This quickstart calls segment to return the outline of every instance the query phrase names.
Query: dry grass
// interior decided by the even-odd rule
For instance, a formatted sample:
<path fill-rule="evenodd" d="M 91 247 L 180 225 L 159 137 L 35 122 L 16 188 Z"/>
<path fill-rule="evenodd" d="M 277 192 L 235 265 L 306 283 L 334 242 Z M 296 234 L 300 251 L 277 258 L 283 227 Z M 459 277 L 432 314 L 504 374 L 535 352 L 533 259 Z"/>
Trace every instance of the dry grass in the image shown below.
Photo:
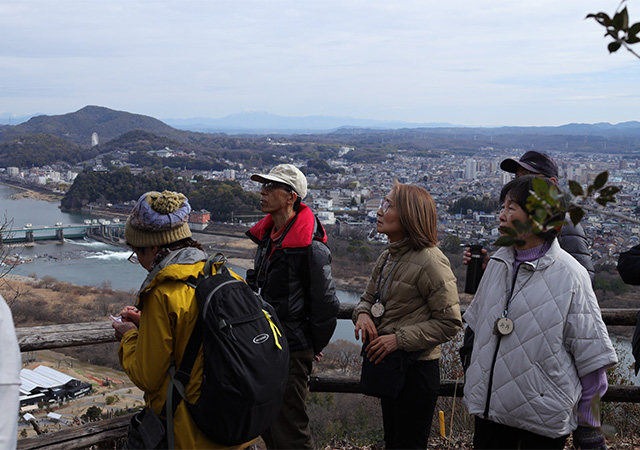
<path fill-rule="evenodd" d="M 133 304 L 135 298 L 133 292 L 114 291 L 108 288 L 99 288 L 87 286 L 79 286 L 68 283 L 59 282 L 53 276 L 29 281 L 4 278 L 0 284 L 0 291 L 12 310 L 16 327 L 47 325 L 79 321 L 86 322 L 106 320 L 109 314 L 119 311 L 127 304 Z"/>

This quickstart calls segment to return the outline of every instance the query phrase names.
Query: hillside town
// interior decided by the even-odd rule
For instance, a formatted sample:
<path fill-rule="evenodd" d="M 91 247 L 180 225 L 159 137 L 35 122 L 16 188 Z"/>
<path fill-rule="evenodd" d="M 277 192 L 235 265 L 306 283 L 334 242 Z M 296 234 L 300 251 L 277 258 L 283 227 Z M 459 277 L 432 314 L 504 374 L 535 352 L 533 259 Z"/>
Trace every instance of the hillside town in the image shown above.
<path fill-rule="evenodd" d="M 336 223 L 361 231 L 364 238 L 371 231 L 380 199 L 391 187 L 394 180 L 423 186 L 432 194 L 438 207 L 441 234 L 456 236 L 462 244 L 480 243 L 488 245 L 497 239 L 497 211 L 450 211 L 451 205 L 463 198 L 487 198 L 497 200 L 501 187 L 514 176 L 500 169 L 500 162 L 506 158 L 519 158 L 526 150 L 517 148 L 505 152 L 489 147 L 478 148 L 474 155 L 463 158 L 457 153 L 444 152 L 438 157 L 416 157 L 401 150 L 386 154 L 384 163 L 351 163 L 343 157 L 355 148 L 342 145 L 336 158 L 325 161 L 334 170 L 320 175 L 313 173 L 308 175 L 310 190 L 305 202 L 312 205 L 323 223 L 328 224 Z M 615 264 L 619 252 L 640 242 L 640 227 L 631 221 L 623 220 L 621 216 L 634 218 L 640 199 L 640 160 L 604 153 L 576 154 L 557 151 L 547 151 L 557 161 L 560 171 L 559 187 L 566 191 L 569 179 L 584 185 L 591 183 L 600 172 L 608 171 L 609 183 L 623 188 L 616 196 L 616 203 L 601 207 L 602 213 L 590 211 L 583 220 L 583 226 L 592 243 L 591 251 L 594 262 L 602 264 Z M 54 166 L 28 168 L 9 167 L 0 169 L 1 179 L 10 184 L 20 184 L 64 194 L 83 167 Z M 238 182 L 244 190 L 257 192 L 259 186 L 249 178 L 255 170 L 240 163 L 226 161 L 230 168 L 218 171 L 184 170 L 177 173 L 183 177 L 233 181 Z M 128 164 L 124 153 L 115 155 L 118 159 L 106 161 L 99 157 L 86 163 L 95 171 L 108 171 L 110 167 L 128 166 L 133 174 L 143 172 L 146 168 Z M 215 222 L 221 221 L 214 212 L 198 211 L 193 214 L 193 228 L 204 229 L 209 220 Z M 86 208 L 115 213 L 127 213 L 132 205 L 128 202 L 124 204 L 89 204 Z M 232 216 L 231 223 L 251 224 L 260 218 L 260 213 L 250 217 Z M 304 167 L 308 161 L 294 157 L 281 157 L 281 161 Z M 168 148 L 153 152 L 163 158 L 171 158 L 180 154 Z M 283 142 L 266 138 L 272 146 L 288 145 Z"/>
<path fill-rule="evenodd" d="M 393 135 L 363 137 L 361 146 L 354 139 L 334 137 L 258 136 L 238 138 L 214 153 L 188 151 L 189 145 L 166 145 L 149 139 L 149 135 L 136 132 L 116 144 L 98 149 L 100 139 L 92 135 L 90 156 L 75 163 L 65 158 L 46 165 L 19 166 L 17 162 L 0 167 L 0 183 L 20 187 L 24 192 L 11 197 L 48 199 L 65 212 L 79 212 L 83 215 L 76 226 L 55 220 L 45 225 L 32 216 L 18 224 L 16 234 L 31 246 L 46 234 L 63 243 L 79 225 L 93 231 L 89 235 L 101 244 L 124 245 L 123 225 L 141 191 L 168 189 L 184 191 L 193 207 L 187 222 L 206 248 L 224 252 L 234 263 L 251 265 L 252 243 L 243 236 L 248 227 L 264 217 L 258 203 L 261 184 L 251 180 L 252 174 L 263 173 L 278 164 L 289 163 L 301 169 L 308 180 L 308 194 L 304 201 L 311 206 L 332 237 L 332 263 L 338 288 L 346 294 L 360 295 L 368 279 L 371 266 L 387 237 L 376 232 L 376 216 L 382 200 L 396 181 L 426 187 L 435 201 L 438 213 L 438 239 L 442 250 L 447 254 L 458 281 L 464 280 L 468 270 L 462 264 L 462 246 L 480 244 L 491 250 L 498 237 L 499 192 L 515 175 L 501 169 L 501 163 L 509 158 L 517 160 L 532 148 L 550 155 L 559 165 L 559 188 L 567 194 L 570 179 L 584 186 L 594 183 L 599 174 L 608 172 L 608 184 L 622 188 L 614 202 L 602 207 L 593 202 L 582 221 L 598 275 L 599 301 L 602 308 L 616 308 L 637 303 L 631 292 L 625 297 L 610 294 L 620 281 L 614 273 L 619 254 L 640 241 L 636 215 L 640 200 L 640 163 L 633 149 L 606 152 L 604 144 L 601 151 L 558 150 L 557 144 L 544 147 L 526 140 L 516 146 L 493 143 L 490 136 L 473 147 L 475 139 L 466 139 L 462 149 L 451 136 L 442 137 L 437 150 L 432 141 L 422 146 L 384 145 L 384 140 Z M 58 431 L 102 418 L 114 418 L 139 406 L 141 395 L 116 367 L 120 362 L 106 363 L 117 354 L 115 347 L 92 366 L 80 353 L 72 371 L 63 364 L 69 357 L 56 354 L 52 363 L 40 358 L 22 369 L 20 437 L 29 439 L 42 432 Z M 359 347 L 340 336 L 327 354 L 327 366 L 318 366 L 319 374 L 333 373 L 340 355 L 350 352 L 358 361 Z M 104 315 L 117 310 L 121 300 L 108 282 L 94 305 Z M 15 254 L 15 261 L 39 264 L 48 259 L 73 264 L 87 255 L 81 251 L 76 255 L 32 255 L 31 259 Z M 63 288 L 46 277 L 24 281 L 52 291 L 78 288 L 72 285 Z M 461 425 L 459 448 L 468 448 L 468 425 Z M 326 427 L 314 421 L 314 439 L 321 439 Z M 456 365 L 459 342 L 453 343 L 448 357 Z M 469 293 L 459 295 L 465 307 L 471 299 Z M 331 408 L 342 410 L 343 396 Z M 375 430 L 380 418 L 372 415 L 371 425 Z M 615 367 L 624 374 L 627 362 Z M 621 334 L 624 345 L 629 345 L 628 335 Z M 119 251 L 119 262 L 129 252 Z M 235 144 L 241 149 L 235 152 L 229 150 Z M 357 362 L 353 374 L 359 374 Z M 626 426 L 631 420 L 616 425 Z"/>

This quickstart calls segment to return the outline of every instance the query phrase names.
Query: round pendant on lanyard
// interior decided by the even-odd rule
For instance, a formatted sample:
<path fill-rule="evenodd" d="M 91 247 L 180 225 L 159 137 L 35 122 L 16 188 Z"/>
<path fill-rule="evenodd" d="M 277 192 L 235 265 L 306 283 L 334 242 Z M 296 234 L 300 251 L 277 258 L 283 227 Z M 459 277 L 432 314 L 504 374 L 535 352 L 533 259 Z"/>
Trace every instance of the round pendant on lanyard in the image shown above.
<path fill-rule="evenodd" d="M 382 317 L 385 311 L 385 307 L 384 306 L 381 302 L 378 301 L 372 305 L 371 310 L 371 314 L 374 318 L 378 318 Z"/>
<path fill-rule="evenodd" d="M 502 317 L 497 319 L 495 325 L 495 333 L 503 336 L 506 336 L 512 333 L 514 329 L 514 324 L 512 320 L 508 318 Z"/>
<path fill-rule="evenodd" d="M 515 294 L 511 293 L 509 296 L 505 310 L 502 317 L 495 320 L 494 327 L 494 334 L 501 336 L 506 336 L 510 334 L 514 331 L 514 322 L 507 317 L 509 306 L 512 298 L 513 298 L 520 292 L 533 276 L 537 268 L 539 259 L 543 253 L 545 249 L 544 245 L 540 246 L 540 251 L 535 259 L 536 263 L 533 270 L 527 279 L 522 284 L 518 290 Z"/>

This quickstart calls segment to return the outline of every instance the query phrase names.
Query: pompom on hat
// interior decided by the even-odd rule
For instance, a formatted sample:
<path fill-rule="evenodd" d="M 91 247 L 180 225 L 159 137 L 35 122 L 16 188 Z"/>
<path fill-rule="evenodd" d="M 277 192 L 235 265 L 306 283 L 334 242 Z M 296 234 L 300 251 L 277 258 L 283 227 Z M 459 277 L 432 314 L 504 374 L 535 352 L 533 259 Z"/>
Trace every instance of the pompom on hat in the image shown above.
<path fill-rule="evenodd" d="M 139 198 L 128 219 L 125 226 L 125 239 L 128 244 L 135 247 L 144 247 L 161 246 L 170 244 L 192 236 L 188 224 L 188 219 L 191 209 L 186 196 L 180 193 L 169 191 L 158 192 L 152 191 L 144 194 Z"/>

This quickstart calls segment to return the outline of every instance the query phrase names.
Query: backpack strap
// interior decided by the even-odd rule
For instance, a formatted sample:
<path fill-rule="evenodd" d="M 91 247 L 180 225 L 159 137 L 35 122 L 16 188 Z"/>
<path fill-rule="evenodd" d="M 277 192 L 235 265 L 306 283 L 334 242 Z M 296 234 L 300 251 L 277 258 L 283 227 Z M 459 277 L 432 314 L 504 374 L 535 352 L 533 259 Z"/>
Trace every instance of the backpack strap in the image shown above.
<path fill-rule="evenodd" d="M 204 271 L 206 278 L 212 274 L 212 267 L 215 267 L 217 274 L 221 270 L 228 270 L 225 265 L 227 261 L 226 257 L 222 252 L 218 252 L 207 260 L 205 264 Z"/>
<path fill-rule="evenodd" d="M 170 379 L 168 386 L 165 404 L 164 404 L 161 415 L 166 415 L 167 425 L 167 440 L 169 449 L 175 449 L 173 416 L 183 398 L 186 402 L 186 386 L 190 380 L 192 369 L 202 342 L 202 329 L 201 318 L 199 315 L 187 345 L 179 368 L 176 371 L 176 365 L 172 355 L 172 361 L 169 369 Z"/>
<path fill-rule="evenodd" d="M 170 379 L 167 391 L 166 400 L 161 415 L 166 416 L 167 426 L 167 441 L 169 449 L 175 449 L 175 441 L 173 416 L 183 398 L 186 402 L 186 387 L 191 377 L 191 373 L 200 348 L 202 344 L 202 318 L 199 312 L 195 325 L 184 352 L 179 368 L 176 369 L 176 364 L 172 355 L 171 364 L 169 369 Z M 208 258 L 203 269 L 204 275 L 196 278 L 192 276 L 183 282 L 187 285 L 195 289 L 201 280 L 212 275 L 212 268 L 216 267 L 216 274 L 229 269 L 224 266 L 226 262 L 226 258 L 222 253 L 218 253 L 213 256 Z"/>

